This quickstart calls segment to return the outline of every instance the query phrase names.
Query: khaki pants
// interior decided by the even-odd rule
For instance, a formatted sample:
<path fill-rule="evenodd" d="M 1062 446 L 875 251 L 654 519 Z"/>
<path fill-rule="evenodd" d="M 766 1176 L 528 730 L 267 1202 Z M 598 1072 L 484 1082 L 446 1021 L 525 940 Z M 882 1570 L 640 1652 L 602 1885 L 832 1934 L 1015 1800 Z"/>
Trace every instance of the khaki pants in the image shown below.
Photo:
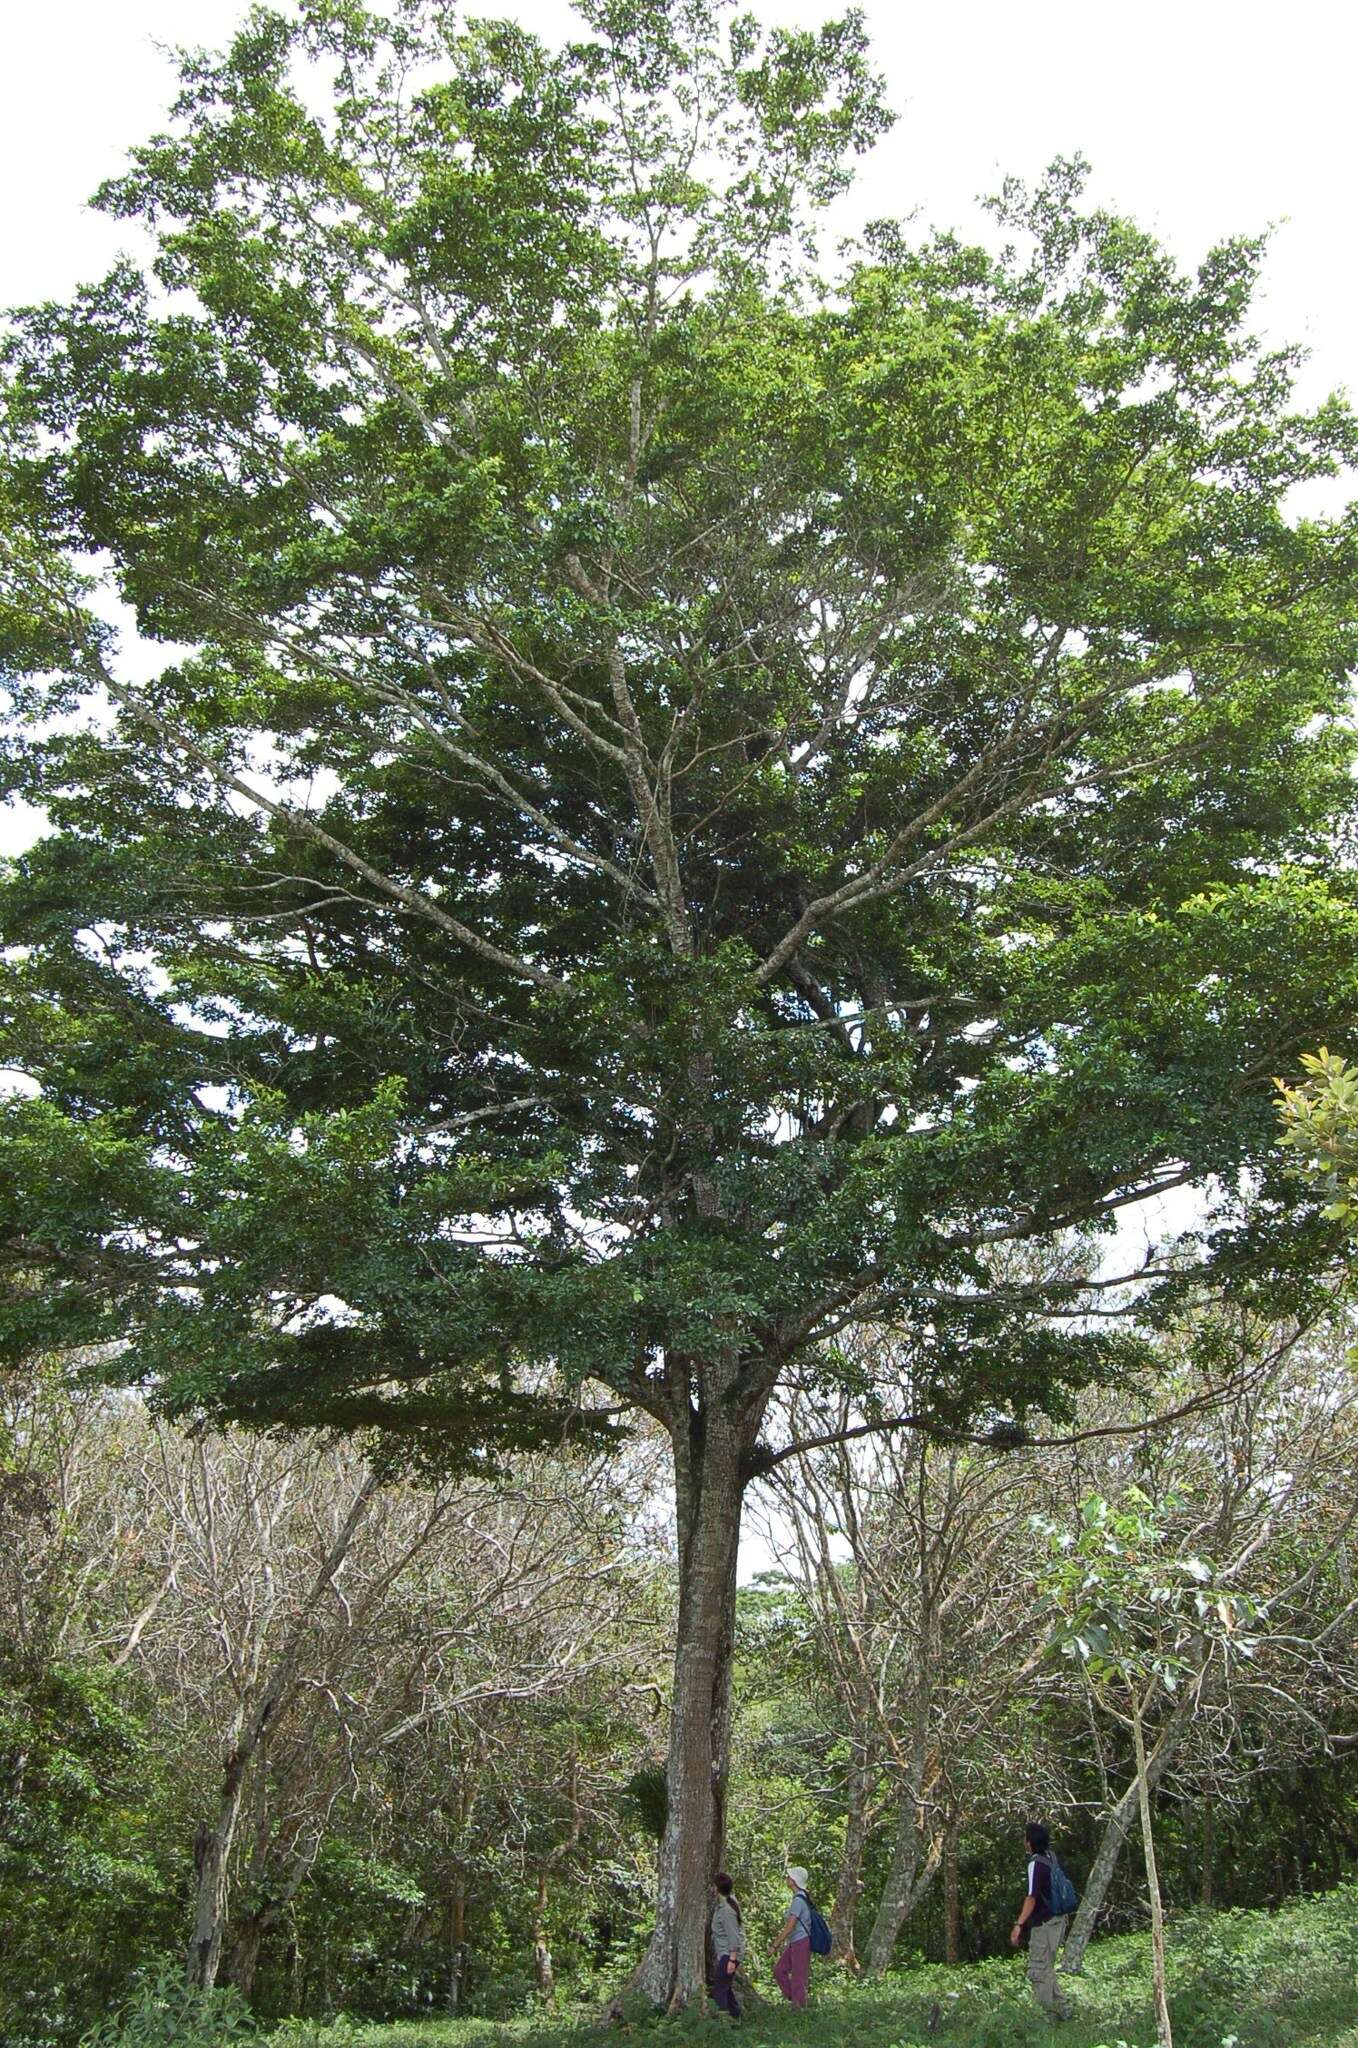
<path fill-rule="evenodd" d="M 1064 1996 L 1058 1985 L 1056 1971 L 1057 1957 L 1067 1931 L 1068 1917 L 1063 1915 L 1049 1920 L 1031 1932 L 1029 1937 L 1028 1976 L 1037 2000 L 1051 2017 L 1066 2017 L 1067 2007 Z"/>

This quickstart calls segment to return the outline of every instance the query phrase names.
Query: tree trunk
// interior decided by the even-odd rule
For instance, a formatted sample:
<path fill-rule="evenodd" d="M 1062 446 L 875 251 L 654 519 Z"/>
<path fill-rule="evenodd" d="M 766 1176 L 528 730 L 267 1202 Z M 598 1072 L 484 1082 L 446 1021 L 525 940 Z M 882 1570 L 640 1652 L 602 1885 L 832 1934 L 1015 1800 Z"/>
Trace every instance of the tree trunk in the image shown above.
<path fill-rule="evenodd" d="M 929 1711 L 928 1695 L 916 1695 L 914 1704 L 915 1722 L 911 1739 L 911 1753 L 890 1867 L 865 1951 L 866 1966 L 870 1974 L 880 1977 L 889 1965 L 903 1924 L 934 1873 L 932 1868 L 920 1885 L 920 1858 L 923 1845 L 921 1805 L 926 1770 Z M 939 1844 L 934 1844 L 933 1867 L 937 1867 Z"/>
<path fill-rule="evenodd" d="M 446 2009 L 452 2015 L 459 2010 L 465 1972 L 466 1940 L 466 1903 L 465 1884 L 460 1876 L 456 1881 L 448 1901 L 447 1913 L 448 1987 L 445 2003 Z"/>
<path fill-rule="evenodd" d="M 207 1989 L 215 1983 L 221 1959 L 226 1924 L 229 1860 L 240 1811 L 248 1757 L 236 1750 L 225 1764 L 216 1820 L 212 1826 L 200 1822 L 194 1846 L 196 1881 L 194 1924 L 187 1955 L 187 1971 L 190 1984 Z"/>
<path fill-rule="evenodd" d="M 1111 1812 L 1088 1876 L 1063 1954 L 1062 1971 L 1071 1975 L 1080 1973 L 1082 1960 L 1105 1899 L 1124 1845 L 1137 1816 L 1139 1774 L 1135 1775 Z M 1154 1790 L 1177 1751 L 1192 1718 L 1193 1703 L 1186 1691 L 1165 1725 L 1147 1762 L 1147 1786 Z"/>
<path fill-rule="evenodd" d="M 948 1826 L 944 1844 L 944 1923 L 945 1961 L 950 1965 L 958 1964 L 961 1958 L 960 1897 L 958 1858 L 960 1828 L 954 1819 Z"/>
<path fill-rule="evenodd" d="M 251 2001 L 261 1948 L 268 1922 L 268 1915 L 252 1912 L 232 1924 L 230 1939 L 221 1966 L 221 1978 L 237 1988 L 247 2002 Z"/>
<path fill-rule="evenodd" d="M 709 1893 L 723 1848 L 730 1723 L 730 1687 L 738 1541 L 742 1492 L 739 1426 L 732 1408 L 711 1400 L 699 1414 L 684 1395 L 685 1414 L 673 1426 L 679 1535 L 679 1598 L 667 1773 L 667 1819 L 659 1850 L 656 1919 L 650 1942 L 633 1982 L 657 2004 L 674 2012 L 705 1996 Z"/>
<path fill-rule="evenodd" d="M 1202 1792 L 1200 1886 L 1200 1903 L 1206 1909 L 1214 1905 L 1214 1886 L 1216 1835 L 1215 1804 L 1211 1790 L 1205 1787 Z"/>
<path fill-rule="evenodd" d="M 849 1971 L 856 1973 L 860 1967 L 854 1940 L 854 1927 L 857 1904 L 863 1888 L 862 1871 L 869 1830 L 868 1806 L 871 1774 L 862 1755 L 855 1755 L 848 1778 L 848 1800 L 843 1855 L 830 1920 L 834 1953 Z"/>
<path fill-rule="evenodd" d="M 271 1913 L 267 1901 L 269 1891 L 271 1831 L 270 1774 L 267 1770 L 243 1768 L 240 1808 L 241 1819 L 235 1831 L 238 1835 L 243 1829 L 247 1786 L 250 1792 L 253 1845 L 243 1871 L 238 1865 L 237 1876 L 255 1905 L 232 1915 L 223 1938 L 219 1976 L 239 1990 L 248 2002 L 251 1998 L 262 1940 L 277 1913 Z"/>
<path fill-rule="evenodd" d="M 538 1873 L 533 1925 L 534 1978 L 539 1996 L 544 2004 L 551 2005 L 555 1997 L 554 1971 L 547 1930 L 548 1882 L 545 1870 Z"/>
<path fill-rule="evenodd" d="M 903 1926 L 931 1888 L 942 1860 L 943 1835 L 935 1835 L 921 1861 L 922 1841 L 914 1814 L 906 1814 L 897 1838 L 896 1851 L 865 1953 L 866 1968 L 872 1976 L 882 1976 L 890 1964 Z M 910 1822 L 910 1839 L 906 1841 L 905 1819 Z"/>
<path fill-rule="evenodd" d="M 287 1975 L 290 1987 L 292 2012 L 300 2014 L 304 2011 L 305 1975 L 302 1953 L 297 1933 L 296 1918 L 294 1913 L 290 1918 L 290 1929 L 286 1960 Z"/>
<path fill-rule="evenodd" d="M 908 1913 L 919 1857 L 920 1843 L 917 1808 L 913 1797 L 907 1794 L 900 1811 L 892 1857 L 883 1891 L 866 1946 L 865 1959 L 868 1972 L 879 1977 L 889 1964 L 902 1926 Z"/>
<path fill-rule="evenodd" d="M 231 1921 L 219 1974 L 251 2000 L 259 1954 L 264 1938 L 282 1921 L 313 1868 L 325 1835 L 322 1829 L 299 1830 L 285 1850 L 269 1836 L 267 1802 L 259 1800 L 261 1832 L 248 1874 L 250 1893 L 259 1903 Z M 256 1771 L 256 1789 L 263 1787 L 264 1772 Z"/>
<path fill-rule="evenodd" d="M 1151 1917 L 1153 1988 L 1158 2037 L 1160 2048 L 1173 2048 L 1171 2024 L 1167 2001 L 1163 1910 L 1155 1854 L 1150 1804 L 1150 1793 L 1140 1701 L 1134 1690 L 1132 1700 L 1133 1724 L 1137 1770 L 1137 1784 Z"/>

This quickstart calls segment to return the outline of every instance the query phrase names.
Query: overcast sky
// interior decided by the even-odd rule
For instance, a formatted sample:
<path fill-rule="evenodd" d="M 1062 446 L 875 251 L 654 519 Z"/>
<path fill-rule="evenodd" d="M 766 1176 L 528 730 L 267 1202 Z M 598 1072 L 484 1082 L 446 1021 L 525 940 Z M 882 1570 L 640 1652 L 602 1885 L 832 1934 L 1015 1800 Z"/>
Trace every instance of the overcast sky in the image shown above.
<path fill-rule="evenodd" d="M 1097 193 L 1157 229 L 1183 259 L 1195 258 L 1215 235 L 1280 223 L 1268 279 L 1267 316 L 1270 335 L 1309 341 L 1316 386 L 1357 382 L 1353 80 L 1358 74 L 1358 8 L 1349 0 L 1296 0 L 1281 8 L 1249 0 L 1144 0 L 1136 10 L 1091 0 L 976 0 L 950 7 L 870 0 L 866 12 L 900 122 L 863 171 L 857 202 L 868 215 L 913 210 L 938 225 L 975 226 L 974 198 L 1010 171 L 1031 177 L 1055 154 L 1082 151 L 1095 164 Z M 158 43 L 220 44 L 245 9 L 235 0 L 8 0 L 0 46 L 0 148 L 6 220 L 0 247 L 0 303 L 61 293 L 107 264 L 129 232 L 86 211 L 87 194 L 161 118 L 172 76 Z M 571 19 L 563 0 L 493 0 L 468 12 L 512 15 L 550 37 Z M 767 17 L 809 25 L 833 10 L 817 0 L 775 0 L 758 10 Z"/>

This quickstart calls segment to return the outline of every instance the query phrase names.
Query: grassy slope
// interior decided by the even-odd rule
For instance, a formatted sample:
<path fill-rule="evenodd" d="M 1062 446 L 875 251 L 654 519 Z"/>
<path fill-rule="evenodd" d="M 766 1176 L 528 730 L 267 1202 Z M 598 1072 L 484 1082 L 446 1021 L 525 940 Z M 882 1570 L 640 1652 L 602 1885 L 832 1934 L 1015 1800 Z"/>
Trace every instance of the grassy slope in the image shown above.
<path fill-rule="evenodd" d="M 972 1966 L 919 1968 L 871 1985 L 848 1983 L 829 1965 L 813 1974 L 813 2005 L 804 2015 L 763 2003 L 734 2037 L 745 2048 L 790 2044 L 792 2048 L 891 2048 L 935 2042 L 942 2048 L 1032 2048 L 1058 2037 L 1061 2048 L 1154 2044 L 1147 1938 L 1135 1935 L 1094 1943 L 1081 1978 L 1065 1980 L 1074 2011 L 1069 2023 L 1055 2031 L 1035 2009 L 1018 1959 L 1003 1959 Z M 1272 1912 L 1184 1915 L 1171 1925 L 1170 1993 L 1177 2048 L 1289 2048 L 1300 2042 L 1320 2048 L 1358 2048 L 1358 1892 L 1358 1885 Z M 729 2035 L 729 2022 L 716 2017 L 670 2020 L 637 2014 L 620 2026 L 563 2014 L 549 2019 L 430 2021 L 318 2028 L 291 2023 L 274 2036 L 283 2048 L 494 2048 L 683 2048 L 688 2042 L 715 2045 Z"/>

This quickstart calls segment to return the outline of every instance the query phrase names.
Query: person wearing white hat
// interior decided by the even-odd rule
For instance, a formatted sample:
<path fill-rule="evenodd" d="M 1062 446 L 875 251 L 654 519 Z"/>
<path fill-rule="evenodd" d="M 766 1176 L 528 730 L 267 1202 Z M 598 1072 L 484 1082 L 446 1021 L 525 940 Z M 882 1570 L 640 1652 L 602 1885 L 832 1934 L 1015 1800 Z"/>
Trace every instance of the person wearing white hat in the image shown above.
<path fill-rule="evenodd" d="M 777 1958 L 773 1974 L 785 1998 L 799 2008 L 806 2007 L 809 1987 L 809 1967 L 811 1948 L 811 1905 L 806 1889 L 809 1879 L 809 1872 L 801 1866 L 788 1866 L 786 1880 L 793 1894 L 787 1917 L 772 1949 Z"/>

